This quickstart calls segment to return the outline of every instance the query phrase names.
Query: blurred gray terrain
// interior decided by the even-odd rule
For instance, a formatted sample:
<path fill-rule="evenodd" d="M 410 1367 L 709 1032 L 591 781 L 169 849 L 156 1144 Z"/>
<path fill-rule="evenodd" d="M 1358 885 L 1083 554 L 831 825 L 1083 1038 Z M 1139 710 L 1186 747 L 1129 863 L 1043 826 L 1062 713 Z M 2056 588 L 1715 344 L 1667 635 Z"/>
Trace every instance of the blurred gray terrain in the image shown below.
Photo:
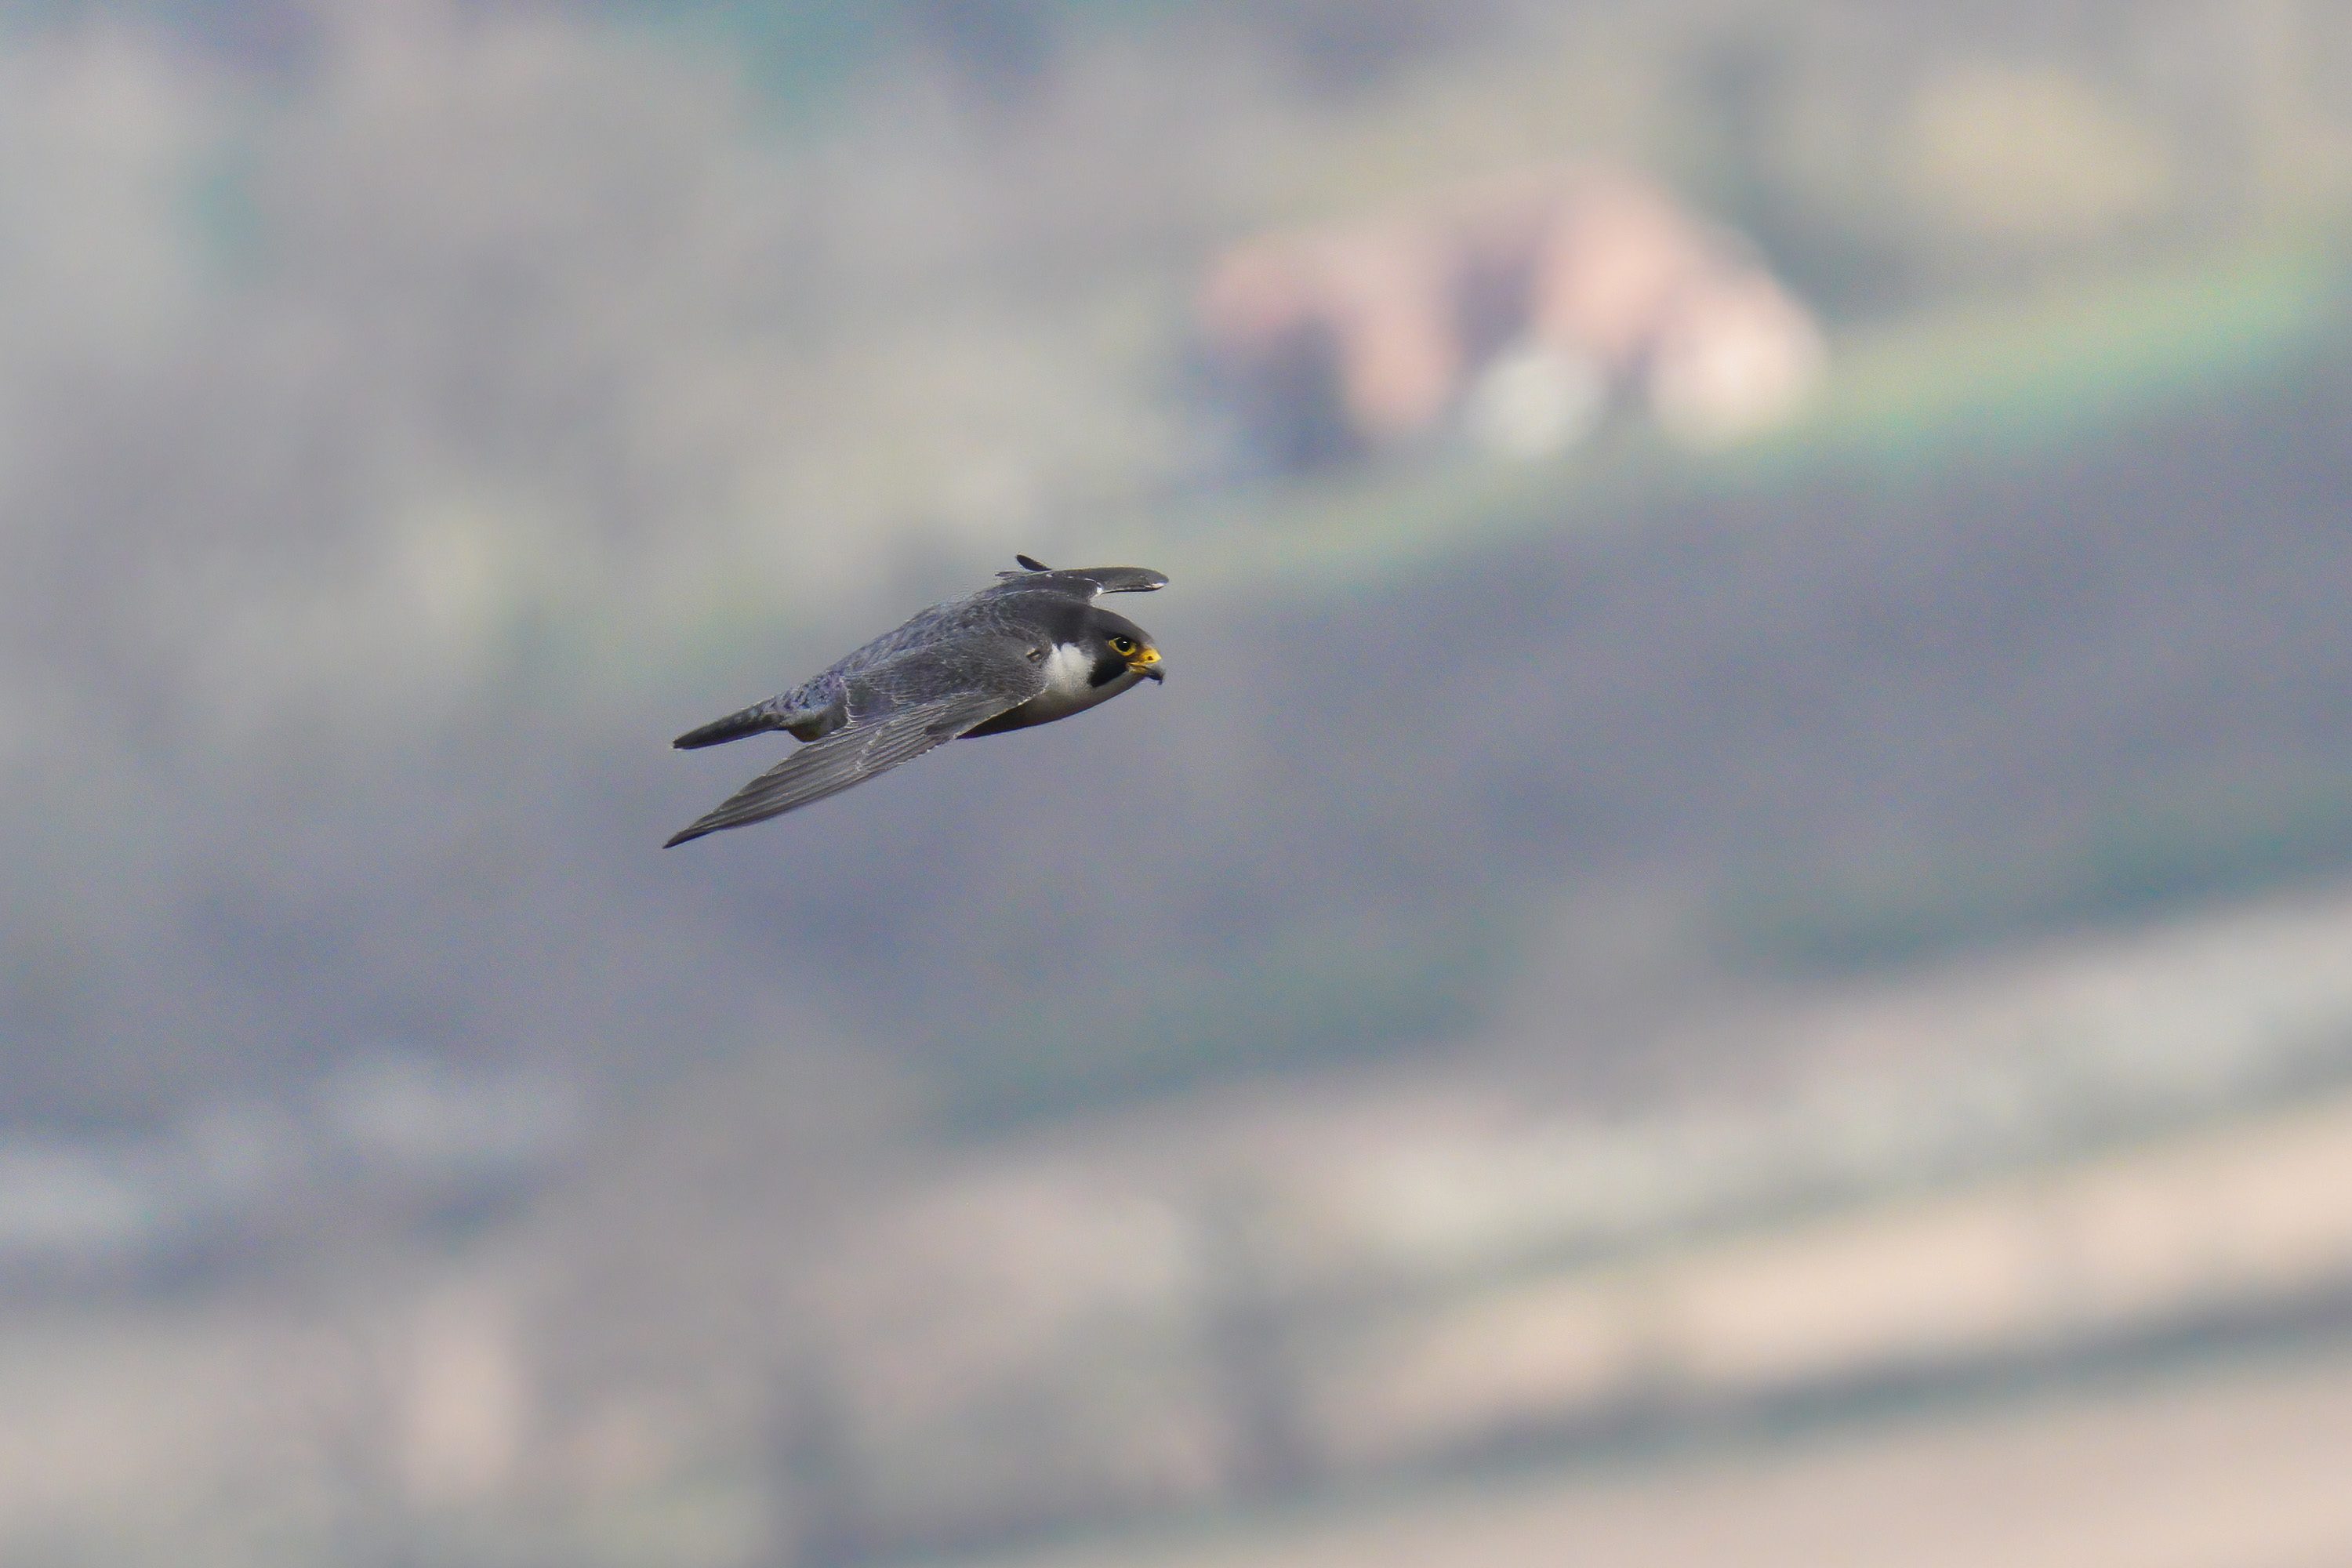
<path fill-rule="evenodd" d="M 2336 1192 L 2352 1003 L 2335 983 L 2352 851 L 2352 316 L 2346 300 L 2352 26 L 2291 0 L 1896 9 L 1369 5 L 338 5 L 0 8 L 0 1401 L 49 1414 L 0 1454 L 0 1543 L 35 1562 L 152 1561 L 181 1528 L 242 1562 L 282 1499 L 270 1561 L 840 1561 L 938 1551 L 1578 1453 L 1926 1384 L 1978 1391 L 2109 1355 L 2145 1370 L 2229 1346 L 2332 1346 L 2352 1269 Z M 1571 155 L 1648 171 L 1819 315 L 1828 372 L 1794 423 L 1715 447 L 1615 415 L 1559 450 L 1501 457 L 1451 427 L 1283 473 L 1236 459 L 1191 312 L 1219 256 Z M 661 837 L 789 742 L 680 756 L 667 736 L 804 676 L 923 605 L 984 583 L 1013 552 L 1167 571 L 1147 616 L 1171 679 L 1075 723 L 961 747 L 790 819 L 664 854 Z M 1954 1308 L 1854 1283 L 1949 1279 Z"/>

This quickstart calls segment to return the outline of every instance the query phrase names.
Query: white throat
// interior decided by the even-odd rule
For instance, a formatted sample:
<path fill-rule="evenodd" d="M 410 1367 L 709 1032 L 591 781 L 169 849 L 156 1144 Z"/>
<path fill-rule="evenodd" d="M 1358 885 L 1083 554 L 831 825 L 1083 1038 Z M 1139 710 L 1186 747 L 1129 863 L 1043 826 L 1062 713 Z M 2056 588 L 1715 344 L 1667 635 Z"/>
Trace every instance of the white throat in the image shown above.
<path fill-rule="evenodd" d="M 1091 694 L 1090 682 L 1094 668 L 1094 655 L 1087 649 L 1076 644 L 1056 644 L 1048 650 L 1044 665 L 1045 692 L 1066 700 Z"/>
<path fill-rule="evenodd" d="M 1097 686 L 1091 683 L 1095 668 L 1095 653 L 1074 644 L 1053 645 L 1043 661 L 1044 689 L 1019 710 L 1027 723 L 1045 722 L 1089 709 L 1132 687 L 1141 678 L 1130 670 L 1121 671 L 1112 679 Z"/>

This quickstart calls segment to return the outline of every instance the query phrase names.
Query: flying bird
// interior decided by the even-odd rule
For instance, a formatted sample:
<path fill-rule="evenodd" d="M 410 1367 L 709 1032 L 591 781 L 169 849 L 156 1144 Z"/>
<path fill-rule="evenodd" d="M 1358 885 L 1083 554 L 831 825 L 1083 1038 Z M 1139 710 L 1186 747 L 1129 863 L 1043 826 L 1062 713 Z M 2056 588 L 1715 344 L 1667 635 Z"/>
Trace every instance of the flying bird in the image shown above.
<path fill-rule="evenodd" d="M 1099 704 L 1146 679 L 1164 680 L 1163 657 L 1141 627 L 1094 602 L 1103 594 L 1156 591 L 1169 583 L 1164 574 L 1134 566 L 1056 570 L 1018 554 L 1019 570 L 998 573 L 998 582 L 964 598 L 931 606 L 797 688 L 679 735 L 673 746 L 693 750 L 772 731 L 785 731 L 806 744 L 667 841 L 665 847 L 783 814 L 851 787 L 951 740 L 997 733 L 1058 720 Z"/>

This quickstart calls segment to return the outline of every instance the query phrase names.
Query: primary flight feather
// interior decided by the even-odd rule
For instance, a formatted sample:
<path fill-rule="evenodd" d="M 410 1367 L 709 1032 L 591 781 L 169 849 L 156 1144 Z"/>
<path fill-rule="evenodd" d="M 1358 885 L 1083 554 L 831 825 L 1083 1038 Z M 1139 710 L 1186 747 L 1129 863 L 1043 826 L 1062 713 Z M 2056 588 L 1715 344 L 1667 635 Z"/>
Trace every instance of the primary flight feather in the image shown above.
<path fill-rule="evenodd" d="M 761 821 L 841 792 L 950 740 L 1000 732 L 1057 720 L 1097 705 L 1146 679 L 1164 679 L 1163 658 L 1142 628 L 1094 603 L 1103 594 L 1153 591 L 1167 585 L 1165 574 L 1135 566 L 1054 571 L 1023 554 L 1019 571 L 1001 573 L 997 583 L 964 598 L 935 605 L 849 655 L 803 685 L 677 736 L 675 747 L 693 749 L 782 730 L 806 744 L 668 840 L 666 848 L 719 830 Z"/>

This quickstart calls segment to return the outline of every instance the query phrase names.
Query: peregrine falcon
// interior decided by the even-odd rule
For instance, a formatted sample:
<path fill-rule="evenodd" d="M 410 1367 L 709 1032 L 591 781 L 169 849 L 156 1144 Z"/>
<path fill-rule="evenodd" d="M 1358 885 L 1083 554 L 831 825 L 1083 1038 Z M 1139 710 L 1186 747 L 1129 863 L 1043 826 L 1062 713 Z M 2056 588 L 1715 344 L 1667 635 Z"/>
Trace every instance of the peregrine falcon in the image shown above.
<path fill-rule="evenodd" d="M 691 750 L 771 731 L 785 731 L 807 744 L 667 840 L 664 847 L 772 817 L 845 790 L 953 739 L 998 733 L 1061 719 L 1103 702 L 1147 679 L 1164 680 L 1163 658 L 1141 627 L 1094 604 L 1102 594 L 1154 591 L 1168 584 L 1164 574 L 1134 566 L 1055 570 L 1019 554 L 1019 571 L 998 573 L 998 583 L 960 600 L 935 605 L 793 689 L 679 735 L 673 746 Z"/>

